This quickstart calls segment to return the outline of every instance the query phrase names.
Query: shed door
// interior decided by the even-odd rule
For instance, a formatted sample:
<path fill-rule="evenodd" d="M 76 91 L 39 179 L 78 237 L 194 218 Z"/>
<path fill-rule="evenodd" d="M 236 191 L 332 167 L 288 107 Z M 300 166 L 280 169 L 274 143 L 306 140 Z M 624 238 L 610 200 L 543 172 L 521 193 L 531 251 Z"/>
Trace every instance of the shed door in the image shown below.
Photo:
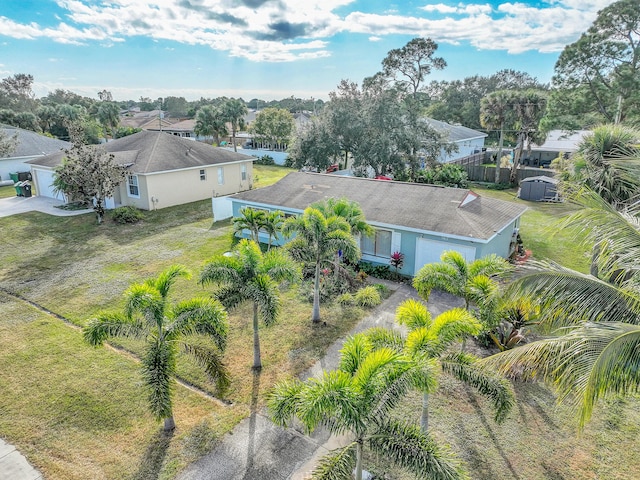
<path fill-rule="evenodd" d="M 49 170 L 45 170 L 33 169 L 36 179 L 36 185 L 37 195 L 40 196 L 53 198 L 61 200 L 64 200 L 62 193 L 54 193 L 54 190 L 52 186 L 54 178 L 54 172 Z"/>
<path fill-rule="evenodd" d="M 416 257 L 414 276 L 418 272 L 420 268 L 426 264 L 439 262 L 441 254 L 445 251 L 450 250 L 454 250 L 460 252 L 468 262 L 475 260 L 476 247 L 458 245 L 445 242 L 437 241 L 425 238 L 416 238 Z"/>

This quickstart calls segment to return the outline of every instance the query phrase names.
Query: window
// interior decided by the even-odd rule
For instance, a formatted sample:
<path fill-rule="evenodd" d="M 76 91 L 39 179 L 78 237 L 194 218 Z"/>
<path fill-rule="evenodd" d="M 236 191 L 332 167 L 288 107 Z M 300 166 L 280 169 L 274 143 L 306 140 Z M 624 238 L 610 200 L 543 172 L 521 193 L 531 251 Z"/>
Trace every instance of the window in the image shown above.
<path fill-rule="evenodd" d="M 139 191 L 138 176 L 136 175 L 128 175 L 127 178 L 127 184 L 128 196 L 133 197 L 139 198 L 140 196 Z"/>
<path fill-rule="evenodd" d="M 361 239 L 361 252 L 364 254 L 382 257 L 388 257 L 391 255 L 392 237 L 392 231 L 377 229 L 374 237 L 363 236 Z"/>
<path fill-rule="evenodd" d="M 206 171 L 203 169 L 202 168 L 199 172 L 201 182 L 206 180 Z"/>
<path fill-rule="evenodd" d="M 217 173 L 218 179 L 218 183 L 219 185 L 223 185 L 224 183 L 224 168 L 222 167 L 218 167 L 218 171 Z"/>
<path fill-rule="evenodd" d="M 241 165 L 241 179 L 242 181 L 246 181 L 247 177 L 247 168 L 246 164 L 242 164 L 244 165 Z"/>

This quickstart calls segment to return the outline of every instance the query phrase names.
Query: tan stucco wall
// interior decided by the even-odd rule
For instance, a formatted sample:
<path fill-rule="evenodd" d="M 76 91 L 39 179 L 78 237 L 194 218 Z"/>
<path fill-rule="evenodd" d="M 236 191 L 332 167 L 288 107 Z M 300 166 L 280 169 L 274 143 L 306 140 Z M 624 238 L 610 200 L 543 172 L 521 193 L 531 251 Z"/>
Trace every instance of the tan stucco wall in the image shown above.
<path fill-rule="evenodd" d="M 121 185 L 121 195 L 122 205 L 130 205 L 149 210 L 154 208 L 151 198 L 156 199 L 155 208 L 159 209 L 192 202 L 218 196 L 226 195 L 248 190 L 253 181 L 252 160 L 243 162 L 191 169 L 144 175 L 138 175 L 140 199 L 129 197 L 127 193 L 126 184 Z M 218 181 L 218 167 L 224 168 L 224 184 L 220 185 Z M 241 164 L 247 165 L 247 180 L 241 180 Z M 200 180 L 200 169 L 205 170 L 206 180 Z"/>

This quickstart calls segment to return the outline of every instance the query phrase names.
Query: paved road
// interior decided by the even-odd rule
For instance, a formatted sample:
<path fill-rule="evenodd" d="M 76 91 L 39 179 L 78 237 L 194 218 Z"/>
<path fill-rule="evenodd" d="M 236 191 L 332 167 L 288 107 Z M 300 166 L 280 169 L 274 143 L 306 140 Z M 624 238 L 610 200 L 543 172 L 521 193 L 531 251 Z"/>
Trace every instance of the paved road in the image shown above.
<path fill-rule="evenodd" d="M 42 475 L 30 465 L 24 457 L 11 445 L 0 439 L 0 480 L 43 480 Z"/>
<path fill-rule="evenodd" d="M 180 480 L 299 480 L 306 479 L 320 457 L 332 449 L 339 446 L 347 439 L 331 436 L 325 431 L 317 431 L 311 436 L 307 436 L 292 428 L 283 429 L 271 423 L 265 411 L 257 411 L 242 422 L 207 455 L 191 465 L 176 478 Z M 418 298 L 414 289 L 406 285 L 389 284 L 395 291 L 385 302 L 354 327 L 350 334 L 354 334 L 375 326 L 390 328 L 394 327 L 395 310 L 400 303 L 409 298 Z M 333 344 L 328 350 L 326 355 L 300 377 L 303 379 L 321 374 L 323 369 L 335 369 L 344 340 L 342 339 Z M 429 309 L 433 315 L 437 315 L 450 308 L 461 305 L 461 300 L 445 293 L 433 292 L 429 302 Z"/>
<path fill-rule="evenodd" d="M 28 197 L 23 197 L 15 196 L 6 198 L 0 199 L 0 218 L 32 211 L 37 211 L 56 216 L 70 216 L 83 214 L 92 212 L 92 209 L 76 210 L 66 210 L 55 207 L 63 205 L 63 201 L 45 197 L 36 196 Z"/>

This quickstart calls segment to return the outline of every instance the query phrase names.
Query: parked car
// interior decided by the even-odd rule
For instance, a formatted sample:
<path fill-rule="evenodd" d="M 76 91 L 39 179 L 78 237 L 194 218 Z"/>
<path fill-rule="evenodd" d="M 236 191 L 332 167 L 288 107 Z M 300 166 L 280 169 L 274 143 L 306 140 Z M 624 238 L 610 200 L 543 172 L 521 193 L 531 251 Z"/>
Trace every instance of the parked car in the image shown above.
<path fill-rule="evenodd" d="M 327 168 L 326 173 L 331 173 L 339 170 L 339 164 L 332 164 Z"/>

